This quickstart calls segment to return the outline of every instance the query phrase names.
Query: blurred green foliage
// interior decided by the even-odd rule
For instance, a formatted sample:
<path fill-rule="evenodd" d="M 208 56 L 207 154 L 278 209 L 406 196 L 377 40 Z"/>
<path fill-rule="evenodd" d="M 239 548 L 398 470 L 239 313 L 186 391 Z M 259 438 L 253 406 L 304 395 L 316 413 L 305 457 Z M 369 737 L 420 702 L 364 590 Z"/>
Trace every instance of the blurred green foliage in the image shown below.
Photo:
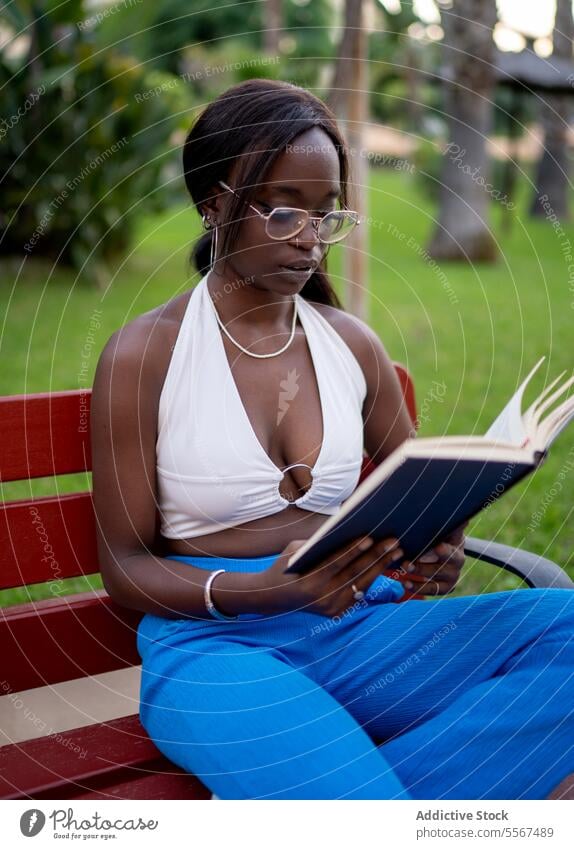
<path fill-rule="evenodd" d="M 376 29 L 370 34 L 368 47 L 370 82 L 370 110 L 375 119 L 402 129 L 420 131 L 421 127 L 413 126 L 413 113 L 409 101 L 412 95 L 407 82 L 408 68 L 418 69 L 415 94 L 422 107 L 435 108 L 440 102 L 440 92 L 434 82 L 434 75 L 440 59 L 440 45 L 429 40 L 419 41 L 411 37 L 408 31 L 412 24 L 421 24 L 411 4 L 401 4 L 399 11 L 393 14 L 378 7 Z"/>
<path fill-rule="evenodd" d="M 253 52 L 258 46 L 258 32 L 262 27 L 261 4 L 252 0 L 241 0 L 220 9 L 209 0 L 196 0 L 191 4 L 185 0 L 162 0 L 161 3 L 140 2 L 136 5 L 121 5 L 115 14 L 106 17 L 94 31 L 94 37 L 99 46 L 104 48 L 110 46 L 136 57 L 144 64 L 179 75 L 183 70 L 183 53 L 189 44 L 215 43 L 242 33 L 244 46 Z"/>
<path fill-rule="evenodd" d="M 329 27 L 334 16 L 330 0 L 290 0 L 282 5 L 282 29 L 275 53 L 264 52 L 265 5 L 247 0 L 220 9 L 205 0 L 199 0 L 191 7 L 182 0 L 166 0 L 161 5 L 132 0 L 93 7 L 83 0 L 23 2 L 0 6 L 0 25 L 8 36 L 0 52 L 0 167 L 3 202 L 0 220 L 0 254 L 43 258 L 83 270 L 101 280 L 100 271 L 129 247 L 137 214 L 159 212 L 186 199 L 180 179 L 179 145 L 197 110 L 235 82 L 255 76 L 278 78 L 311 87 L 318 86 L 322 60 L 332 60 L 334 43 Z"/>
<path fill-rule="evenodd" d="M 179 146 L 197 111 L 234 83 L 253 77 L 284 79 L 326 96 L 341 33 L 342 11 L 330 0 L 285 0 L 281 6 L 281 30 L 275 49 L 264 43 L 269 7 L 259 0 L 242 0 L 220 8 L 205 0 L 163 0 L 161 4 L 132 0 L 89 6 L 87 0 L 22 0 L 0 6 L 0 25 L 13 34 L 0 51 L 0 165 L 3 205 L 0 215 L 0 254 L 28 254 L 95 271 L 128 248 L 138 212 L 155 213 L 187 200 L 180 179 Z M 436 74 L 441 62 L 441 44 L 428 37 L 411 4 L 402 3 L 394 15 L 377 2 L 368 42 L 370 107 L 372 118 L 417 136 L 415 163 L 422 190 L 436 203 L 441 157 L 435 141 L 446 138 L 446 124 L 441 110 L 442 90 Z M 520 106 L 520 121 L 532 118 L 532 103 L 499 89 L 493 114 L 493 130 L 520 135 L 521 124 L 506 117 Z M 15 59 L 13 40 L 26 43 Z M 408 67 L 419 69 L 414 80 L 408 73 Z"/>
<path fill-rule="evenodd" d="M 0 166 L 2 177 L 2 218 L 0 224 L 0 253 L 47 257 L 79 268 L 90 258 L 94 269 L 128 247 L 136 212 L 158 212 L 184 197 L 169 188 L 169 181 L 179 170 L 179 160 L 172 136 L 178 125 L 190 123 L 186 114 L 193 102 L 188 91 L 173 84 L 173 76 L 142 67 L 137 60 L 110 50 L 100 51 L 85 26 L 83 3 L 74 1 L 40 14 L 31 3 L 2 9 L 2 24 L 26 45 L 15 59 L 8 40 L 0 54 L 0 84 L 2 92 Z"/>
<path fill-rule="evenodd" d="M 334 57 L 334 45 L 329 31 L 334 15 L 331 0 L 286 0 L 281 4 L 282 22 L 275 64 L 259 63 L 265 48 L 264 33 L 266 26 L 265 4 L 256 0 L 240 0 L 223 8 L 218 7 L 209 0 L 197 0 L 191 5 L 185 0 L 162 0 L 162 4 L 142 3 L 135 6 L 118 7 L 117 13 L 106 17 L 93 35 L 101 47 L 111 46 L 137 58 L 143 63 L 179 75 L 196 74 L 189 82 L 196 94 L 209 99 L 234 82 L 255 76 L 278 77 L 300 84 L 314 86 L 318 83 L 322 59 L 328 60 Z M 209 72 L 212 66 L 221 67 L 223 57 L 229 66 L 242 61 L 242 66 L 229 74 Z M 137 26 L 134 26 L 134 8 L 137 9 Z"/>

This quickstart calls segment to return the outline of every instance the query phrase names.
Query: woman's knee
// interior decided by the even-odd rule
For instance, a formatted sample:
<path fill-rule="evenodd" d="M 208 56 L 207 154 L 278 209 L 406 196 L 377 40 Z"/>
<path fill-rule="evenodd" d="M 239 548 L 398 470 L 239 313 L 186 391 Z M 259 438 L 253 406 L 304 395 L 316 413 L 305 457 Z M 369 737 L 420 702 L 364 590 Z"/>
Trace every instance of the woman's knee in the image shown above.
<path fill-rule="evenodd" d="M 492 627 L 497 627 L 504 622 L 506 632 L 524 627 L 526 629 L 533 624 L 550 628 L 574 624 L 574 592 L 568 589 L 556 588 L 531 588 L 499 592 L 492 594 L 488 593 L 473 597 L 466 597 L 468 602 L 462 613 L 463 617 L 468 615 L 476 625 L 480 621 Z"/>
<path fill-rule="evenodd" d="M 526 591 L 527 596 L 531 598 L 531 607 L 532 615 L 536 616 L 545 630 L 553 630 L 564 629 L 574 635 L 574 594 L 572 590 L 557 588 L 540 588 Z"/>

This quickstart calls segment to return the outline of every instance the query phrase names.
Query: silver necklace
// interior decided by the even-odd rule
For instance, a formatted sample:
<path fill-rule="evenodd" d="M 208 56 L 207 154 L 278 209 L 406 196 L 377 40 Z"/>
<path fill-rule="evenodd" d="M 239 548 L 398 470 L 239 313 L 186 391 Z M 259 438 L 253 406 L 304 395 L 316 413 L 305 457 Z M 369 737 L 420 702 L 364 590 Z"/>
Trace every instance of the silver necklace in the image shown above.
<path fill-rule="evenodd" d="M 233 344 L 246 354 L 256 358 L 270 358 L 278 355 L 284 352 L 289 346 L 293 340 L 295 333 L 298 310 L 297 300 L 294 295 L 293 299 L 294 306 L 291 333 L 288 341 L 282 348 L 275 352 L 266 354 L 259 354 L 251 352 L 245 348 L 233 338 L 219 317 L 217 310 L 208 290 L 208 296 L 210 297 L 218 324 Z"/>

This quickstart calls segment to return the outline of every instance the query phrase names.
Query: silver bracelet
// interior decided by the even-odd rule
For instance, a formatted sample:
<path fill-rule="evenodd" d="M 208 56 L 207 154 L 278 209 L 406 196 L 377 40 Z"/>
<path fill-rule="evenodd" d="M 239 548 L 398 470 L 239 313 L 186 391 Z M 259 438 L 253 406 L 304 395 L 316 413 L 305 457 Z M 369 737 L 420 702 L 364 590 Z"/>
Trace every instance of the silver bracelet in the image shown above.
<path fill-rule="evenodd" d="M 239 618 L 238 616 L 228 616 L 220 612 L 215 606 L 211 597 L 211 586 L 216 576 L 226 571 L 225 569 L 222 569 L 211 572 L 204 587 L 204 599 L 206 608 L 213 618 L 224 620 L 235 620 Z"/>

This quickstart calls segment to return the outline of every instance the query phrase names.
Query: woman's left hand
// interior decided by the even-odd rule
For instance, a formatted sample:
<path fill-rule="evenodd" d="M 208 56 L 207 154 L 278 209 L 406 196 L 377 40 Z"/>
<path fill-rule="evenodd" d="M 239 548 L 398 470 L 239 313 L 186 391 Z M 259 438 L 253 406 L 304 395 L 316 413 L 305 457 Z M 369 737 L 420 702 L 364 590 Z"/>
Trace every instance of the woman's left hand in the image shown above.
<path fill-rule="evenodd" d="M 404 561 L 401 566 L 386 574 L 404 584 L 406 595 L 442 595 L 450 593 L 457 584 L 465 558 L 464 551 L 464 524 L 445 537 L 442 542 L 414 561 Z"/>

